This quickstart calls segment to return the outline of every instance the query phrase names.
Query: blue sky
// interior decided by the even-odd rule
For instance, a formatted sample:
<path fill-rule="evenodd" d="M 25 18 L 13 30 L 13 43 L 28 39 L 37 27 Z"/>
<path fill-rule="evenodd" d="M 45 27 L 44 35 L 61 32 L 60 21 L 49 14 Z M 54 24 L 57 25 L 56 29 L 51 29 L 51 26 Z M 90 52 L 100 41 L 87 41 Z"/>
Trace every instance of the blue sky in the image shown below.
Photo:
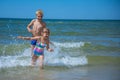
<path fill-rule="evenodd" d="M 44 13 L 44 19 L 119 19 L 120 21 L 120 0 L 0 0 L 0 18 L 35 18 L 35 12 L 36 10 L 41 9 Z"/>

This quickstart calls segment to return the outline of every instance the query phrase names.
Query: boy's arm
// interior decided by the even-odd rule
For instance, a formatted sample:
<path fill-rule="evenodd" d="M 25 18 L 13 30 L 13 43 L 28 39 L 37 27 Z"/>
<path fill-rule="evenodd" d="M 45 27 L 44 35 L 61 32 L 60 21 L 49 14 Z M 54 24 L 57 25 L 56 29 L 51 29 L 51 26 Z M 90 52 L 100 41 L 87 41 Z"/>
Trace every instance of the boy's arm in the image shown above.
<path fill-rule="evenodd" d="M 27 29 L 29 32 L 32 32 L 31 27 L 33 24 L 35 20 L 33 20 L 28 24 Z"/>
<path fill-rule="evenodd" d="M 43 22 L 43 27 L 46 28 L 46 24 L 47 23 Z"/>

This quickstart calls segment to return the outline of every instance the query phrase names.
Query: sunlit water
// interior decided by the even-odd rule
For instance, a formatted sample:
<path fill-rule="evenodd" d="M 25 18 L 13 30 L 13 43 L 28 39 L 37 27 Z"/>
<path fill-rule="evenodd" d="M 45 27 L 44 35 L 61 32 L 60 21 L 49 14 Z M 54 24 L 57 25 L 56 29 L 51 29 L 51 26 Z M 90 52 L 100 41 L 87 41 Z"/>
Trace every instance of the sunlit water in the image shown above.
<path fill-rule="evenodd" d="M 38 80 L 36 79 L 41 80 L 41 79 L 48 80 L 118 80 L 120 79 L 119 75 L 120 69 L 120 21 L 108 21 L 86 20 L 88 21 L 80 20 L 44 20 L 46 23 L 51 32 L 50 38 L 51 42 L 53 42 L 55 46 L 51 45 L 49 46 L 54 49 L 54 52 L 47 52 L 47 50 L 45 50 L 45 57 L 44 61 L 45 65 L 45 69 L 41 71 L 39 69 L 39 61 L 37 61 L 35 68 L 30 68 L 31 58 L 31 56 L 30 41 L 17 39 L 16 37 L 20 35 L 23 36 L 31 36 L 31 34 L 27 31 L 26 27 L 31 20 L 32 19 L 0 19 L 0 80 Z"/>

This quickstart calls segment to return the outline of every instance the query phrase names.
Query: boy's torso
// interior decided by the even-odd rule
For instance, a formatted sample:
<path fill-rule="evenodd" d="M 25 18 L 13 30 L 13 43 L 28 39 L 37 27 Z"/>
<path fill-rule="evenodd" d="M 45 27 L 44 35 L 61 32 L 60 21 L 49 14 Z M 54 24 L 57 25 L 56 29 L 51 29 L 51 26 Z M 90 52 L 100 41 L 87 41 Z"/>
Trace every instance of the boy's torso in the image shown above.
<path fill-rule="evenodd" d="M 33 25 L 33 35 L 36 36 L 41 36 L 41 33 L 44 27 L 43 22 L 40 22 L 36 20 L 35 21 Z"/>

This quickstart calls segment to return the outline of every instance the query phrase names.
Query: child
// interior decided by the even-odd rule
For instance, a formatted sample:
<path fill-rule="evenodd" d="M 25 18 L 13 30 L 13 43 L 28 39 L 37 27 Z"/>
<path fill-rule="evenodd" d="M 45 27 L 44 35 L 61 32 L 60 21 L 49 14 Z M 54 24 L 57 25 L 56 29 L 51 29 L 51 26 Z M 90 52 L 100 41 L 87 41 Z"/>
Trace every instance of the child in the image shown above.
<path fill-rule="evenodd" d="M 50 48 L 49 47 L 49 43 L 50 45 L 49 38 L 49 33 L 50 35 L 49 29 L 44 28 L 42 34 L 41 32 L 41 36 L 31 37 L 26 37 L 18 36 L 19 39 L 28 40 L 37 40 L 37 42 L 34 48 L 33 53 L 34 51 L 34 56 L 32 58 L 32 66 L 34 66 L 37 59 L 41 60 L 40 61 L 40 68 L 43 69 L 43 67 L 44 63 L 43 65 L 44 59 L 44 48 L 46 47 L 49 52 L 52 52 L 54 50 Z"/>
<path fill-rule="evenodd" d="M 43 13 L 41 10 L 37 10 L 39 11 L 36 11 L 36 19 L 34 19 L 28 24 L 27 28 L 29 32 L 31 32 L 33 37 L 37 36 L 41 36 L 41 31 L 42 33 L 43 28 L 46 28 L 46 24 L 42 21 Z M 37 40 L 33 39 L 35 40 L 31 40 L 31 53 L 33 56 L 33 50 L 36 44 Z M 31 28 L 32 28 L 32 29 L 31 30 Z"/>

